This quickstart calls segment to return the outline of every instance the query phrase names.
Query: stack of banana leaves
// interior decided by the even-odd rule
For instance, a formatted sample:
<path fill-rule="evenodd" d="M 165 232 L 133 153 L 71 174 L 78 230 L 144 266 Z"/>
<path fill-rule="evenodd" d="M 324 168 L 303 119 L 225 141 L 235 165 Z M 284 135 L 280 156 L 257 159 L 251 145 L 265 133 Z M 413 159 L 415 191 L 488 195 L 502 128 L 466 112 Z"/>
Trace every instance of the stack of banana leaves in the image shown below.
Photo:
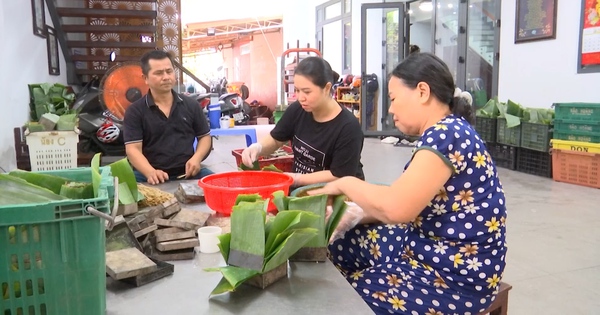
<path fill-rule="evenodd" d="M 477 110 L 476 115 L 478 117 L 493 118 L 505 118 L 507 122 L 507 127 L 510 128 L 520 125 L 521 121 L 526 122 L 540 124 L 545 124 L 549 125 L 553 124 L 554 116 L 554 109 L 534 108 L 525 108 L 521 105 L 513 101 L 509 100 L 506 103 L 498 101 L 497 97 L 489 100 L 484 107 Z"/>
<path fill-rule="evenodd" d="M 0 200 L 0 206 L 24 204 L 43 203 L 67 199 L 88 199 L 94 197 L 93 183 L 78 182 L 65 178 L 53 175 L 24 171 L 18 170 L 5 174 L 0 174 L 0 193 L 3 197 Z"/>
<path fill-rule="evenodd" d="M 327 196 L 292 198 L 285 197 L 282 191 L 273 193 L 274 201 L 279 207 L 285 208 L 285 211 L 279 211 L 276 216 L 267 219 L 266 210 L 270 199 L 265 200 L 259 195 L 239 195 L 231 215 L 231 232 L 219 236 L 221 253 L 227 263 L 225 267 L 207 269 L 207 271 L 220 271 L 224 277 L 212 292 L 211 296 L 233 291 L 243 283 L 256 276 L 267 273 L 283 264 L 301 248 L 307 245 L 316 246 L 326 246 L 330 235 L 333 231 L 345 209 L 344 196 L 338 197 L 334 203 L 343 204 L 337 214 L 331 214 L 329 222 L 325 225 L 325 205 L 322 200 L 327 200 Z M 322 211 L 313 211 L 322 206 Z"/>

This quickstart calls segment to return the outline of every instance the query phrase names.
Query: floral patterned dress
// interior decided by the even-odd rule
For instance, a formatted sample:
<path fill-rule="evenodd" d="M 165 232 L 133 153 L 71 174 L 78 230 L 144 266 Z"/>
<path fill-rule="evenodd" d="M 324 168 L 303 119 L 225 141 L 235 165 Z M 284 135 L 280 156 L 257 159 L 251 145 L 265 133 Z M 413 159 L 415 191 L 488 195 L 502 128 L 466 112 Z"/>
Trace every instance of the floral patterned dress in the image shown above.
<path fill-rule="evenodd" d="M 504 269 L 506 252 L 505 233 L 506 208 L 503 189 L 494 163 L 483 142 L 468 122 L 453 115 L 449 115 L 425 131 L 417 143 L 415 150 L 431 150 L 438 154 L 454 170 L 454 174 L 416 219 L 406 225 L 387 225 L 381 224 L 359 225 L 347 232 L 344 237 L 329 245 L 330 258 L 356 290 L 377 314 L 426 314 L 430 315 L 453 314 L 477 314 L 489 306 L 495 298 Z"/>

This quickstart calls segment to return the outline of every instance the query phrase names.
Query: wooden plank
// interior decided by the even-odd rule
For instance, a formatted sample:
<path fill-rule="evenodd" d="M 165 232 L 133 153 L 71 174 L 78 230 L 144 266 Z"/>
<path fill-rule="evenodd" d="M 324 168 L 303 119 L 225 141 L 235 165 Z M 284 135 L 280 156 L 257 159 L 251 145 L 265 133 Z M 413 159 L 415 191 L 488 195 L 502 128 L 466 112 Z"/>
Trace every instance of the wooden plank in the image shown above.
<path fill-rule="evenodd" d="M 150 42 L 151 43 L 146 43 L 135 41 L 75 41 L 71 40 L 66 42 L 69 48 L 77 47 L 82 48 L 131 48 L 152 49 L 156 48 L 156 43 Z"/>
<path fill-rule="evenodd" d="M 156 26 L 152 25 L 89 25 L 71 24 L 61 26 L 64 32 L 69 33 L 143 33 L 154 34 L 156 31 Z"/>
<path fill-rule="evenodd" d="M 196 237 L 196 233 L 193 229 L 188 231 L 178 232 L 173 233 L 169 233 L 157 235 L 155 234 L 156 243 L 157 242 L 164 242 L 168 241 L 185 239 L 192 238 Z"/>
<path fill-rule="evenodd" d="M 210 213 L 187 209 L 183 209 L 171 220 L 174 221 L 181 222 L 185 222 L 189 223 L 193 225 L 192 229 L 197 229 L 200 227 L 204 226 L 207 220 L 210 216 Z"/>
<path fill-rule="evenodd" d="M 106 253 L 106 271 L 113 279 L 118 280 L 145 274 L 153 271 L 157 268 L 156 264 L 136 248 L 128 248 Z"/>
<path fill-rule="evenodd" d="M 189 249 L 176 250 L 172 251 L 164 252 L 154 249 L 152 253 L 150 253 L 149 257 L 163 261 L 186 260 L 194 259 L 195 253 L 194 248 L 187 248 Z"/>
<path fill-rule="evenodd" d="M 156 248 L 161 251 L 167 251 L 183 249 L 197 247 L 195 246 L 199 246 L 199 240 L 196 238 L 191 238 L 187 239 L 171 241 L 157 243 Z"/>
<path fill-rule="evenodd" d="M 84 55 L 83 55 L 72 55 L 72 60 L 75 61 L 91 61 L 108 62 L 110 57 L 106 56 Z M 138 62 L 140 61 L 140 56 L 125 56 L 117 55 L 115 62 L 135 61 Z"/>
<path fill-rule="evenodd" d="M 62 7 L 58 7 L 57 10 L 58 15 L 62 17 L 93 17 L 104 18 L 108 17 L 115 18 L 127 18 L 150 19 L 155 19 L 157 15 L 156 11 L 148 10 L 129 10 L 107 9 L 96 9 L 82 8 Z"/>
<path fill-rule="evenodd" d="M 134 235 L 137 239 L 138 238 L 145 235 L 158 229 L 158 226 L 156 225 L 151 225 L 138 231 L 134 233 Z"/>
<path fill-rule="evenodd" d="M 155 218 L 154 223 L 160 226 L 172 227 L 176 227 L 181 228 L 187 230 L 193 230 L 195 226 L 194 224 L 187 222 L 183 222 L 171 220 L 164 219 L 160 218 Z"/>

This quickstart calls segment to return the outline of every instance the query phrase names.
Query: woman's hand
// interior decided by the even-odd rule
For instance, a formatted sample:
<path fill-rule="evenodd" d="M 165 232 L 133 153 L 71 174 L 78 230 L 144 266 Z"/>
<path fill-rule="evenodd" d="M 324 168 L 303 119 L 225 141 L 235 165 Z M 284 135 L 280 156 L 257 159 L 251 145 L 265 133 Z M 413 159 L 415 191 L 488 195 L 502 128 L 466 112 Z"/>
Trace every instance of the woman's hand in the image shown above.
<path fill-rule="evenodd" d="M 324 187 L 318 189 L 310 190 L 307 193 L 310 195 L 319 195 L 324 194 L 329 195 L 333 195 L 335 196 L 344 194 L 342 190 L 341 189 L 342 184 L 343 186 L 344 178 L 339 179 L 326 184 Z"/>

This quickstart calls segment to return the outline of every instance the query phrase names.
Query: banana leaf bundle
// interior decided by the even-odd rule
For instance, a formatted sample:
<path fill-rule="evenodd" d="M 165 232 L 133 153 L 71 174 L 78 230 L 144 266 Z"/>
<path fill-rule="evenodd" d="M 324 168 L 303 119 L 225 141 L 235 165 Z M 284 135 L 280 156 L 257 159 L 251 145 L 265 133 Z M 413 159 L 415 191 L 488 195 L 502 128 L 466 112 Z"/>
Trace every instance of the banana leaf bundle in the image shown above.
<path fill-rule="evenodd" d="M 312 227 L 319 217 L 307 211 L 295 210 L 281 212 L 267 221 L 265 210 L 269 200 L 258 200 L 255 196 L 237 198 L 238 202 L 233 208 L 231 216 L 231 232 L 219 236 L 219 249 L 228 266 L 205 269 L 209 271 L 220 271 L 223 277 L 215 289 L 211 292 L 211 296 L 234 291 L 243 283 L 272 271 L 285 264 L 290 257 L 317 235 L 318 230 Z"/>

